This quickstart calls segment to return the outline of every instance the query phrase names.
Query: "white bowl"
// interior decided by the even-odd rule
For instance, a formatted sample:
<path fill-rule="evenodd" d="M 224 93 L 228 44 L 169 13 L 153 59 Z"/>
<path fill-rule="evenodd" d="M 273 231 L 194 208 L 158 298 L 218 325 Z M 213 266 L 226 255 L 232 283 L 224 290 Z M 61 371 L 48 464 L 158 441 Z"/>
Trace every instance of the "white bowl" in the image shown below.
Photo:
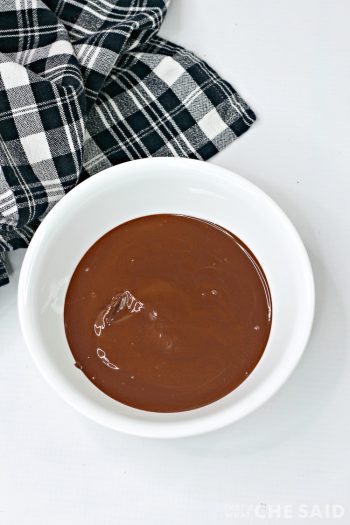
<path fill-rule="evenodd" d="M 314 285 L 311 267 L 306 251 L 293 225 L 277 205 L 264 193 L 245 179 L 229 171 L 204 162 L 174 158 L 154 158 L 130 162 L 107 169 L 79 185 L 63 198 L 47 216 L 37 231 L 27 251 L 21 271 L 18 294 L 19 316 L 24 338 L 34 360 L 49 384 L 69 403 L 79 411 L 102 425 L 131 434 L 153 437 L 178 437 L 206 432 L 234 422 L 251 412 L 271 397 L 286 380 L 296 365 L 308 340 L 314 313 Z M 212 221 L 226 228 L 243 240 L 258 258 L 266 274 L 271 290 L 273 310 L 272 328 L 267 346 L 262 358 L 253 372 L 237 389 L 223 398 L 207 406 L 186 412 L 162 414 L 137 410 L 113 400 L 99 390 L 73 365 L 74 361 L 66 340 L 63 317 L 65 294 L 74 269 L 88 248 L 107 231 L 130 219 L 156 213 L 184 214 Z"/>

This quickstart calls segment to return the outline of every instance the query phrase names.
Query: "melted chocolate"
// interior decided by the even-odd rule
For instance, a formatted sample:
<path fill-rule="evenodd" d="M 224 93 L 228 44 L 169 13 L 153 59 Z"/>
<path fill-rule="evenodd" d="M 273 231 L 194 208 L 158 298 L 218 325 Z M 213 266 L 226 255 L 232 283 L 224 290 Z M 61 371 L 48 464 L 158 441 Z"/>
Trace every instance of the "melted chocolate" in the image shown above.
<path fill-rule="evenodd" d="M 84 256 L 77 267 L 70 282 L 66 297 L 64 314 L 67 339 L 78 368 L 101 390 L 119 402 L 144 410 L 159 412 L 173 412 L 189 410 L 209 404 L 226 395 L 242 383 L 257 365 L 265 349 L 271 326 L 271 300 L 268 284 L 262 269 L 252 252 L 233 234 L 215 225 L 195 218 L 165 214 L 144 217 L 127 222 L 110 231 L 95 243 Z"/>

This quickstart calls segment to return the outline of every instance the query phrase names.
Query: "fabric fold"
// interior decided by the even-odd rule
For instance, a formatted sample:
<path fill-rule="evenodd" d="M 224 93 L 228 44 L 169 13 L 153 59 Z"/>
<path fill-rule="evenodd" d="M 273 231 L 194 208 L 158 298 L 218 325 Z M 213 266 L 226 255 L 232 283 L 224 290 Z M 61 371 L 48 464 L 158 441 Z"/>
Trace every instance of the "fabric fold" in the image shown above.
<path fill-rule="evenodd" d="M 151 156 L 179 156 L 207 160 L 246 131 L 256 119 L 254 113 L 229 83 L 221 79 L 213 69 L 190 52 L 157 36 L 168 4 L 163 0 L 18 0 L 0 4 L 0 253 L 27 245 L 38 224 L 58 201 L 79 182 L 109 166 L 130 160 Z M 0 260 L 0 284 L 7 282 L 3 256 Z"/>

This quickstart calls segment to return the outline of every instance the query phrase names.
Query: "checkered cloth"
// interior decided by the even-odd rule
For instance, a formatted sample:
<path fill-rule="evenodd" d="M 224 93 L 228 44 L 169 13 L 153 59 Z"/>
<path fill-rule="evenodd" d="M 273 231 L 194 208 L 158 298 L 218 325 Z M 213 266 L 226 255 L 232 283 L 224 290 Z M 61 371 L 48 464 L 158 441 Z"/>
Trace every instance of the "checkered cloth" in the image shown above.
<path fill-rule="evenodd" d="M 0 285 L 9 282 L 3 259 L 6 251 L 27 246 L 36 227 L 56 202 L 80 181 L 114 164 L 150 156 L 178 156 L 207 160 L 247 130 L 256 118 L 253 112 L 230 85 L 219 77 L 208 65 L 186 50 L 157 36 L 169 2 L 162 0 L 0 0 Z"/>

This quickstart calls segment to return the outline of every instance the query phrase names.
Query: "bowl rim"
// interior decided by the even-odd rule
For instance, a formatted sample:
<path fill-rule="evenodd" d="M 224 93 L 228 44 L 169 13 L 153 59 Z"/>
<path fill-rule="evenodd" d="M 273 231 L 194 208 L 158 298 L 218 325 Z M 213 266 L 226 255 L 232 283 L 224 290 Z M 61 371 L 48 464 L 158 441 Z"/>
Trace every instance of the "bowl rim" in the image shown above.
<path fill-rule="evenodd" d="M 20 326 L 26 345 L 33 360 L 41 373 L 52 388 L 69 404 L 78 411 L 90 419 L 112 429 L 126 433 L 144 437 L 163 438 L 170 438 L 183 437 L 201 434 L 216 430 L 243 418 L 261 406 L 273 396 L 287 380 L 296 367 L 306 347 L 312 330 L 315 308 L 315 284 L 311 265 L 307 252 L 299 234 L 292 222 L 276 202 L 257 186 L 245 178 L 230 170 L 213 164 L 197 160 L 171 157 L 156 157 L 136 160 L 110 167 L 85 180 L 74 188 L 59 201 L 43 220 L 34 235 L 25 255 L 20 273 L 17 297 Z M 174 422 L 168 427 L 165 423 L 140 421 L 140 428 L 131 427 L 123 429 L 123 421 L 118 425 L 114 424 L 103 415 L 88 409 L 87 403 L 79 402 L 61 389 L 43 364 L 35 348 L 36 343 L 28 325 L 26 309 L 24 300 L 26 283 L 33 263 L 32 259 L 42 240 L 42 233 L 56 220 L 56 216 L 62 212 L 79 193 L 89 192 L 101 184 L 102 179 L 117 176 L 117 170 L 126 164 L 130 170 L 133 165 L 137 171 L 146 163 L 164 165 L 170 163 L 182 170 L 197 166 L 201 162 L 201 169 L 227 177 L 228 175 L 235 180 L 241 188 L 252 191 L 276 211 L 281 220 L 288 229 L 294 240 L 298 244 L 303 265 L 303 272 L 307 276 L 308 286 L 308 309 L 305 314 L 308 319 L 298 348 L 294 350 L 293 359 L 289 360 L 289 365 L 280 371 L 278 378 L 270 382 L 269 389 L 265 389 L 263 397 L 254 403 L 244 407 L 238 416 L 216 419 L 209 425 L 198 425 L 196 421 Z M 83 397 L 80 393 L 76 393 L 78 397 Z"/>

